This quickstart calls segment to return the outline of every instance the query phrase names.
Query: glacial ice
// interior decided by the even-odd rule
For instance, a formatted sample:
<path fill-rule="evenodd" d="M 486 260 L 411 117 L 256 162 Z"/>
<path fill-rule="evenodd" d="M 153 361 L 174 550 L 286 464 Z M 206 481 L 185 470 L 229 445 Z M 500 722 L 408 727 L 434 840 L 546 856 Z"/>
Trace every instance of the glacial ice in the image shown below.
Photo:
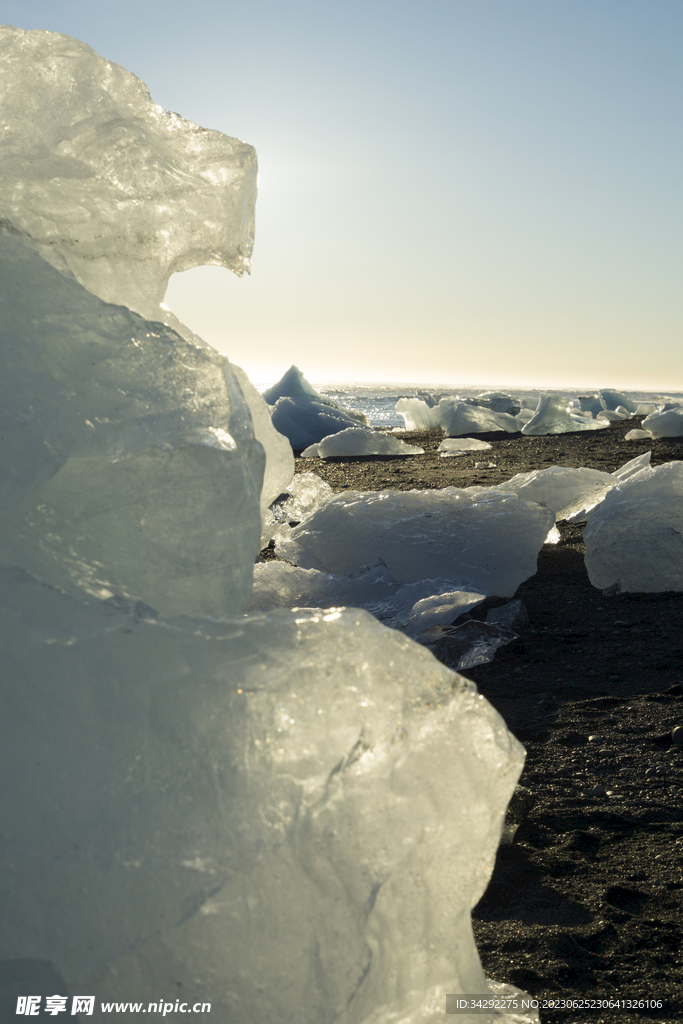
<path fill-rule="evenodd" d="M 3 308 L 3 374 L 0 382 L 3 423 L 2 508 L 0 512 L 0 563 L 19 564 L 39 578 L 72 593 L 121 594 L 175 614 L 236 614 L 249 601 L 253 562 L 260 545 L 259 501 L 264 459 L 262 447 L 253 437 L 249 412 L 224 357 L 210 349 L 196 347 L 162 324 L 149 322 L 124 307 L 107 304 L 83 288 L 67 270 L 57 271 L 17 234 L 0 232 L 0 297 Z"/>
<path fill-rule="evenodd" d="M 458 456 L 470 452 L 488 450 L 493 447 L 490 443 L 480 439 L 470 438 L 445 438 L 438 447 L 437 452 L 442 456 Z"/>
<path fill-rule="evenodd" d="M 215 1019 L 255 1024 L 274 1018 L 287 1024 L 373 1024 L 391 1019 L 416 1024 L 442 1020 L 447 992 L 488 992 L 468 917 L 489 880 L 508 802 L 523 764 L 523 750 L 475 687 L 440 664 L 424 649 L 360 611 L 285 611 L 226 620 L 167 619 L 128 601 L 71 598 L 15 570 L 0 570 L 0 600 L 7 708 L 0 725 L 0 760 L 11 785 L 4 789 L 1 857 L 7 886 L 0 923 L 0 957 L 53 961 L 71 991 L 148 1002 L 180 989 L 189 1000 L 210 1000 Z"/>
<path fill-rule="evenodd" d="M 318 393 L 306 379 L 296 366 L 292 366 L 275 385 L 263 392 L 263 398 L 271 407 L 273 426 L 282 434 L 288 438 L 293 449 L 299 451 L 319 442 L 331 435 L 352 427 L 368 426 L 367 418 L 357 410 L 344 409 L 332 400 Z"/>
<path fill-rule="evenodd" d="M 652 468 L 647 466 L 624 480 L 606 494 L 602 501 L 591 513 L 583 532 L 586 568 L 592 584 L 602 590 L 617 585 L 621 591 L 654 592 L 683 590 L 683 462 L 671 462 Z"/>
<path fill-rule="evenodd" d="M 534 417 L 521 427 L 521 432 L 525 435 L 537 435 L 556 434 L 589 430 L 604 429 L 608 423 L 602 423 L 588 415 L 583 416 L 578 412 L 569 412 L 567 399 L 557 395 L 544 395 L 541 399 Z"/>
<path fill-rule="evenodd" d="M 308 447 L 301 453 L 302 457 L 363 456 L 379 455 L 404 456 L 424 454 L 424 449 L 407 443 L 389 434 L 362 427 L 350 427 L 324 438 L 319 442 Z"/>
<path fill-rule="evenodd" d="M 624 436 L 626 440 L 633 440 L 652 439 L 653 435 L 647 430 L 635 428 L 627 432 Z"/>
<path fill-rule="evenodd" d="M 403 397 L 397 401 L 395 409 L 403 418 L 406 430 L 410 431 L 435 429 L 441 426 L 440 418 L 435 406 L 429 404 L 423 399 L 418 397 L 412 398 Z"/>
<path fill-rule="evenodd" d="M 0 85 L 6 128 L 0 164 L 1 270 L 4 359 L 4 453 L 0 555 L 67 591 L 126 595 L 171 613 L 222 614 L 238 612 L 249 600 L 253 560 L 260 544 L 258 516 L 264 458 L 262 446 L 254 439 L 250 413 L 226 359 L 200 341 L 160 305 L 170 273 L 206 262 L 220 263 L 240 273 L 249 266 L 256 168 L 253 148 L 216 132 L 208 132 L 154 105 L 141 81 L 68 36 L 6 27 L 0 28 Z"/>
<path fill-rule="evenodd" d="M 513 495 L 480 489 L 477 493 L 450 487 L 441 490 L 361 492 L 346 491 L 329 499 L 275 548 L 279 556 L 297 565 L 341 576 L 380 557 L 395 579 L 408 582 L 441 578 L 458 581 L 460 585 L 488 595 L 512 596 L 521 582 L 536 571 L 536 558 L 555 519 L 553 512 Z"/>
<path fill-rule="evenodd" d="M 633 416 L 637 411 L 638 403 L 630 399 L 622 393 L 611 389 L 602 389 L 599 393 L 601 403 L 604 410 L 610 410 L 615 411 L 620 407 L 624 408 L 626 412 Z"/>
<path fill-rule="evenodd" d="M 63 34 L 4 26 L 0 28 L 0 85 L 4 127 L 0 172 L 0 214 L 58 269 L 68 268 L 83 286 L 106 302 L 125 305 L 147 319 L 167 324 L 185 336 L 187 331 L 161 303 L 171 274 L 205 264 L 223 265 L 239 275 L 249 270 L 253 244 L 257 165 L 254 147 L 216 131 L 208 131 L 154 104 L 144 83 L 125 69 L 99 56 L 89 46 Z"/>
<path fill-rule="evenodd" d="M 683 406 L 675 406 L 671 408 L 664 408 L 651 413 L 642 420 L 642 428 L 648 431 L 653 438 L 674 437 L 683 436 Z"/>
<path fill-rule="evenodd" d="M 420 580 L 410 583 L 400 583 L 378 558 L 374 563 L 360 567 L 346 575 L 327 574 L 314 569 L 306 569 L 281 561 L 269 561 L 255 565 L 254 590 L 248 611 L 253 612 L 295 607 L 326 608 L 348 605 L 365 609 L 389 627 L 401 630 L 414 637 L 435 624 L 449 623 L 484 600 L 486 595 L 462 588 L 457 582 L 450 580 Z"/>
<path fill-rule="evenodd" d="M 513 492 L 523 499 L 536 502 L 551 509 L 558 521 L 586 507 L 594 497 L 596 501 L 616 483 L 611 474 L 588 468 L 575 468 L 552 466 L 546 469 L 519 474 L 502 484 L 497 485 L 497 489 L 507 492 Z"/>
<path fill-rule="evenodd" d="M 447 436 L 452 437 L 471 433 L 497 431 L 516 432 L 520 430 L 520 424 L 515 417 L 480 406 L 463 402 L 456 398 L 442 398 L 435 410 L 439 417 L 440 424 Z"/>
<path fill-rule="evenodd" d="M 262 411 L 242 376 L 160 305 L 170 273 L 208 262 L 246 271 L 252 244 L 256 164 L 252 147 L 162 111 L 139 80 L 66 35 L 0 29 L 0 83 L 7 126 L 0 189 L 5 435 L 1 556 L 23 567 L 0 570 L 0 628 L 5 712 L 0 725 L 0 759 L 9 785 L 3 788 L 0 855 L 6 886 L 0 928 L 0 959 L 54 965 L 70 991 L 148 1002 L 178 991 L 210 1002 L 216 1019 L 255 1024 L 275 1017 L 284 1024 L 424 1024 L 442 1019 L 446 992 L 487 992 L 468 917 L 490 876 L 507 803 L 521 769 L 524 752 L 487 702 L 422 648 L 358 610 L 300 611 L 224 618 L 247 603 L 261 531 L 260 504 L 281 487 L 291 455 L 259 422 Z M 407 611 L 428 621 L 439 603 L 475 600 L 448 592 L 420 598 L 416 585 L 404 594 Z M 321 502 L 324 484 L 290 483 L 285 515 Z M 274 456 L 263 496 L 264 447 Z"/>
<path fill-rule="evenodd" d="M 330 435 L 358 425 L 358 419 L 346 411 L 321 402 L 303 397 L 281 397 L 272 410 L 272 422 L 277 431 L 287 437 L 293 449 L 299 451 L 319 442 Z"/>
<path fill-rule="evenodd" d="M 267 536 L 270 520 L 269 506 L 284 492 L 294 476 L 295 468 L 294 455 L 288 439 L 275 430 L 267 405 L 241 367 L 231 364 L 232 371 L 237 381 L 250 412 L 255 437 L 263 446 L 265 453 L 265 465 L 260 502 L 262 525 L 261 545 L 265 546 L 271 538 Z"/>

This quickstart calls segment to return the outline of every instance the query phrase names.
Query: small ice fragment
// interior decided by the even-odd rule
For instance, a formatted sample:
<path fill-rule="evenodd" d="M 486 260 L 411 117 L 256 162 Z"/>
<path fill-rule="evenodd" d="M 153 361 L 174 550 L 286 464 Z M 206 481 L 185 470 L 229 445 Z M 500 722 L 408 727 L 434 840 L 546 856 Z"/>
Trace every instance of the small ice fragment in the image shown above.
<path fill-rule="evenodd" d="M 462 438 L 447 438 L 442 441 L 436 450 L 443 455 L 459 455 L 467 452 L 488 450 L 492 448 L 491 443 L 475 438 Z"/>
<path fill-rule="evenodd" d="M 308 447 L 301 453 L 301 457 L 363 456 L 381 455 L 402 456 L 424 454 L 424 448 L 411 445 L 389 434 L 362 427 L 351 427 L 324 438 L 319 442 Z"/>
<path fill-rule="evenodd" d="M 549 532 L 545 540 L 545 544 L 555 545 L 560 542 L 561 538 L 559 530 L 557 526 L 553 526 Z"/>
<path fill-rule="evenodd" d="M 653 435 L 647 430 L 636 428 L 629 430 L 625 435 L 625 440 L 653 439 Z"/>

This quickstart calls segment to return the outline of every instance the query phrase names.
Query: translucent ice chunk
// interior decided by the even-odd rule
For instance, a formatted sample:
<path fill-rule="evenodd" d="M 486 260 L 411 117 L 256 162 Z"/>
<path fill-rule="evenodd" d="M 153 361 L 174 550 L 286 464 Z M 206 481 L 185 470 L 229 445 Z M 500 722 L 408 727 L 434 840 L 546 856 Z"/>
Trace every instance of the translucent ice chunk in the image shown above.
<path fill-rule="evenodd" d="M 330 435 L 358 425 L 358 418 L 347 411 L 327 403 L 301 396 L 302 397 L 283 397 L 278 399 L 272 411 L 272 422 L 277 431 L 287 437 L 293 449 L 299 451 L 319 442 Z"/>
<path fill-rule="evenodd" d="M 249 611 L 270 611 L 279 607 L 314 607 L 327 608 L 344 605 L 364 608 L 392 628 L 401 629 L 411 637 L 436 624 L 453 622 L 458 616 L 480 603 L 486 595 L 462 588 L 457 582 L 448 580 L 422 580 L 411 583 L 401 583 L 395 580 L 380 559 L 371 565 L 361 567 L 349 574 L 341 576 L 298 567 L 282 561 L 268 561 L 255 566 L 254 589 Z"/>
<path fill-rule="evenodd" d="M 515 417 L 480 406 L 462 402 L 458 399 L 442 398 L 435 411 L 439 418 L 440 424 L 448 437 L 455 437 L 465 434 L 481 432 L 497 431 L 516 432 L 521 428 Z"/>
<path fill-rule="evenodd" d="M 351 427 L 324 438 L 319 442 L 308 447 L 301 453 L 302 457 L 360 456 L 381 455 L 404 456 L 424 454 L 424 449 L 407 443 L 388 434 L 361 427 Z"/>
<path fill-rule="evenodd" d="M 632 415 L 636 413 L 638 407 L 638 403 L 630 399 L 622 393 L 611 389 L 603 389 L 598 393 L 604 410 L 616 410 L 620 407 L 624 408 L 626 411 Z"/>
<path fill-rule="evenodd" d="M 584 532 L 586 568 L 591 582 L 602 591 L 619 583 L 621 591 L 659 592 L 669 590 L 683 590 L 683 462 L 671 462 L 651 469 L 647 467 L 622 481 L 608 493 L 600 504 L 591 514 Z"/>
<path fill-rule="evenodd" d="M 683 436 L 683 405 L 665 410 L 650 413 L 642 422 L 642 428 L 648 431 L 653 438 L 666 437 L 678 437 Z"/>
<path fill-rule="evenodd" d="M 497 485 L 497 489 L 507 492 L 512 491 L 527 501 L 534 501 L 553 510 L 558 521 L 589 505 L 594 496 L 596 501 L 616 482 L 611 474 L 588 468 L 574 468 L 553 466 L 546 469 L 519 474 L 502 484 Z"/>
<path fill-rule="evenodd" d="M 533 418 L 523 425 L 521 432 L 526 435 L 537 435 L 556 434 L 589 430 L 605 429 L 606 424 L 591 418 L 585 417 L 578 413 L 569 412 L 567 399 L 557 395 L 544 395 L 541 399 L 537 410 Z"/>
<path fill-rule="evenodd" d="M 260 545 L 259 500 L 264 459 L 262 446 L 254 439 L 249 412 L 224 357 L 191 344 L 162 324 L 147 321 L 124 307 L 108 305 L 87 291 L 68 273 L 53 268 L 18 236 L 0 232 L 0 297 L 3 309 L 3 372 L 0 383 L 3 418 L 3 508 L 0 514 L 0 563 L 21 565 L 40 578 L 70 592 L 84 591 L 100 596 L 120 593 L 174 613 L 223 614 L 240 612 L 250 597 L 253 562 Z"/>
<path fill-rule="evenodd" d="M 440 418 L 434 406 L 420 398 L 404 398 L 397 400 L 395 410 L 403 417 L 405 424 L 405 429 L 411 431 L 420 430 L 435 429 L 441 426 Z"/>
<path fill-rule="evenodd" d="M 0 640 L 6 653 L 2 684 L 6 711 L 0 722 L 0 767 L 13 782 L 3 793 L 2 869 L 9 879 L 0 922 L 0 958 L 32 957 L 54 963 L 69 990 L 109 1001 L 132 992 L 144 1004 L 179 990 L 210 1002 L 215 1019 L 252 1024 L 274 1019 L 305 1024 L 367 1024 L 394 1019 L 413 1024 L 441 1022 L 447 993 L 488 992 L 468 915 L 488 884 L 510 794 L 523 766 L 523 749 L 475 687 L 437 662 L 429 652 L 360 611 L 282 612 L 223 621 L 160 619 L 149 609 L 122 602 L 76 601 L 17 572 L 0 572 Z"/>
<path fill-rule="evenodd" d="M 66 35 L 2 26 L 0 30 L 0 67 L 4 131 L 0 172 L 0 216 L 29 237 L 45 258 L 59 268 L 67 266 L 82 285 L 105 301 L 128 306 L 146 318 L 165 323 L 182 332 L 182 326 L 161 304 L 171 273 L 206 264 L 222 265 L 240 275 L 249 268 L 253 244 L 257 165 L 254 147 L 216 131 L 208 131 L 154 104 L 145 85 L 129 71 L 97 55 L 90 47 Z"/>
<path fill-rule="evenodd" d="M 442 578 L 451 579 L 487 595 L 512 596 L 521 582 L 535 572 L 537 555 L 554 521 L 553 511 L 520 499 L 516 495 L 485 491 L 473 494 L 464 489 L 446 488 L 442 490 L 412 491 L 346 492 L 329 500 L 304 523 L 293 530 L 289 539 L 278 545 L 279 555 L 295 564 L 342 576 L 359 564 L 381 558 L 396 579 L 404 581 Z"/>
<path fill-rule="evenodd" d="M 639 429 L 636 428 L 629 431 L 624 435 L 625 440 L 631 440 L 652 439 L 653 435 L 647 430 Z"/>
<path fill-rule="evenodd" d="M 295 466 L 292 448 L 288 440 L 274 428 L 269 410 L 264 400 L 253 385 L 242 368 L 232 365 L 231 367 L 249 408 L 256 439 L 262 444 L 265 451 L 265 468 L 260 503 L 264 534 L 268 532 L 269 515 L 268 508 L 286 488 L 294 476 Z M 267 544 L 269 538 L 262 537 L 262 544 Z"/>
<path fill-rule="evenodd" d="M 445 438 L 438 447 L 437 451 L 443 456 L 460 455 L 467 452 L 488 450 L 492 448 L 491 443 L 475 438 Z"/>

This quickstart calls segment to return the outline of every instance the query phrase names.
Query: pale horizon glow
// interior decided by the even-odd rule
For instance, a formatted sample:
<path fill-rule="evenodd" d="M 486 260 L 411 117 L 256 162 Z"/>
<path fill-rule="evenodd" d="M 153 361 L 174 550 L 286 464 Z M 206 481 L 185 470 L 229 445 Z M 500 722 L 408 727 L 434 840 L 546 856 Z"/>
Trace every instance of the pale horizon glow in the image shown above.
<path fill-rule="evenodd" d="M 418 6 L 401 0 L 350 0 L 343 5 L 265 0 L 258 5 L 216 0 L 122 0 L 118 5 L 6 1 L 5 23 L 69 33 L 143 79 L 155 101 L 197 123 L 253 143 L 261 169 L 252 275 L 240 280 L 221 268 L 205 267 L 172 276 L 165 302 L 181 320 L 260 382 L 276 380 L 295 363 L 310 381 L 389 382 L 461 387 L 614 388 L 627 391 L 683 392 L 682 326 L 683 224 L 680 182 L 683 7 L 678 0 L 575 0 L 565 4 L 536 0 L 427 0 Z"/>

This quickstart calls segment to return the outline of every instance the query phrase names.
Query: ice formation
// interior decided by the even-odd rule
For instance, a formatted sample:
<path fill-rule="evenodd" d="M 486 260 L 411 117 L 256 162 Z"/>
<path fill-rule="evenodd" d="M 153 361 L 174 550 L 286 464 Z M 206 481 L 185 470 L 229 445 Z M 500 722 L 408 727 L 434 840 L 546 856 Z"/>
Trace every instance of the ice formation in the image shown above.
<path fill-rule="evenodd" d="M 254 589 L 249 611 L 271 611 L 276 608 L 307 607 L 327 608 L 349 605 L 366 609 L 386 625 L 414 636 L 437 624 L 449 623 L 484 600 L 486 595 L 462 588 L 452 580 L 429 579 L 408 583 L 397 582 L 381 560 L 373 562 L 346 575 L 327 574 L 314 569 L 306 569 L 281 561 L 268 561 L 255 566 Z"/>
<path fill-rule="evenodd" d="M 164 324 L 149 322 L 124 307 L 106 304 L 82 287 L 68 272 L 54 269 L 21 237 L 6 231 L 0 235 L 0 292 L 3 308 L 3 372 L 0 384 L 3 415 L 3 506 L 0 512 L 0 563 L 21 565 L 34 575 L 65 590 L 107 596 L 117 592 L 172 613 L 218 614 L 239 612 L 249 599 L 253 562 L 260 545 L 259 502 L 264 459 L 262 446 L 254 439 L 249 412 L 224 357 L 186 341 Z"/>
<path fill-rule="evenodd" d="M 652 439 L 653 435 L 647 430 L 646 430 L 636 428 L 629 431 L 625 434 L 625 440 L 633 440 Z"/>
<path fill-rule="evenodd" d="M 358 419 L 345 411 L 312 399 L 284 397 L 278 400 L 272 411 L 272 422 L 277 431 L 287 437 L 293 449 L 299 451 L 319 442 L 330 435 L 358 425 Z"/>
<path fill-rule="evenodd" d="M 646 467 L 618 483 L 591 513 L 583 532 L 586 568 L 592 584 L 602 590 L 617 585 L 621 591 L 657 592 L 671 590 L 683 590 L 683 462 L 670 462 L 653 469 Z"/>
<path fill-rule="evenodd" d="M 424 454 L 424 449 L 407 443 L 388 434 L 361 427 L 351 427 L 324 438 L 319 442 L 308 447 L 301 453 L 302 457 L 361 456 L 381 455 L 396 456 L 404 456 Z"/>
<path fill-rule="evenodd" d="M 368 426 L 366 417 L 356 410 L 344 409 L 332 400 L 318 393 L 306 379 L 296 366 L 292 366 L 277 383 L 263 393 L 263 398 L 272 408 L 272 419 L 274 427 L 289 440 L 293 449 L 299 451 L 319 442 L 328 436 L 359 425 Z"/>
<path fill-rule="evenodd" d="M 276 548 L 283 558 L 305 568 L 315 568 L 326 573 L 344 575 L 360 565 L 381 558 L 395 579 L 406 582 L 442 578 L 458 581 L 459 585 L 490 595 L 512 596 L 521 582 L 535 572 L 537 555 L 555 521 L 553 512 L 509 494 L 481 490 L 474 494 L 467 490 L 448 487 L 441 490 L 361 492 L 348 491 L 329 499 Z"/>
<path fill-rule="evenodd" d="M 274 1017 L 289 1024 L 369 1024 L 394 1019 L 413 1024 L 442 1020 L 447 992 L 487 992 L 468 914 L 488 883 L 506 807 L 522 767 L 523 750 L 488 703 L 423 649 L 361 611 L 286 611 L 222 621 L 164 619 L 130 602 L 70 598 L 13 569 L 0 574 L 0 616 L 9 712 L 2 716 L 0 758 L 12 786 L 4 788 L 1 856 L 7 884 L 0 927 L 0 957 L 54 962 L 71 991 L 146 1002 L 180 990 L 190 1001 L 210 999 L 216 1020 L 259 1024 Z"/>
<path fill-rule="evenodd" d="M 35 575 L 68 591 L 126 595 L 171 613 L 216 614 L 238 612 L 250 598 L 253 559 L 260 543 L 258 515 L 264 459 L 262 446 L 254 439 L 250 413 L 226 360 L 184 328 L 182 337 L 161 319 L 182 328 L 159 304 L 171 271 L 215 261 L 240 272 L 249 264 L 256 163 L 253 148 L 215 132 L 207 132 L 156 106 L 141 81 L 70 37 L 5 27 L 0 30 L 0 85 L 7 126 L 0 167 L 0 197 L 4 362 L 3 385 L 4 454 L 0 560 L 19 563 Z"/>
<path fill-rule="evenodd" d="M 664 407 L 651 413 L 643 419 L 642 426 L 653 438 L 668 437 L 678 437 L 683 436 L 683 406 L 676 406 L 672 407 Z"/>
<path fill-rule="evenodd" d="M 261 539 L 260 503 L 281 488 L 292 456 L 260 421 L 262 410 L 242 375 L 159 305 L 170 273 L 206 262 L 247 270 L 251 249 L 256 160 L 251 146 L 195 126 L 153 104 L 140 81 L 68 36 L 0 29 L 0 76 L 6 125 L 0 191 L 4 366 L 2 399 L 4 452 L 0 557 L 22 567 L 0 570 L 0 622 L 5 710 L 0 727 L 0 756 L 5 774 L 0 855 L 6 887 L 0 924 L 0 959 L 56 968 L 70 991 L 146 1003 L 180 990 L 211 1002 L 215 1019 L 256 1024 L 275 1017 L 287 1024 L 372 1024 L 391 1019 L 413 1024 L 442 1020 L 446 992 L 487 992 L 468 913 L 487 885 L 508 801 L 522 766 L 523 751 L 487 702 L 422 648 L 360 611 L 286 611 L 229 618 L 249 600 L 253 562 Z M 403 595 L 409 615 L 434 616 L 438 600 L 458 606 L 476 598 L 451 592 L 420 597 L 418 587 Z M 286 515 L 322 502 L 324 485 L 292 484 Z M 546 514 L 514 499 L 527 526 Z M 264 448 L 274 455 L 263 494 Z"/>
<path fill-rule="evenodd" d="M 515 417 L 480 406 L 462 402 L 456 398 L 443 398 L 439 403 L 436 410 L 442 427 L 447 436 L 452 437 L 471 433 L 497 431 L 516 432 L 520 430 L 520 424 Z"/>
<path fill-rule="evenodd" d="M 265 453 L 265 466 L 260 503 L 262 522 L 262 545 L 266 545 L 271 537 L 266 537 L 270 520 L 269 506 L 284 492 L 294 476 L 295 467 L 293 451 L 288 439 L 278 432 L 274 427 L 266 404 L 242 368 L 233 364 L 231 368 L 249 408 L 255 437 L 263 446 Z"/>
<path fill-rule="evenodd" d="M 160 321 L 182 331 L 182 325 L 161 305 L 171 273 L 206 264 L 222 265 L 240 274 L 249 269 L 253 243 L 257 168 L 254 147 L 216 131 L 207 131 L 154 103 L 144 83 L 123 68 L 98 56 L 90 47 L 64 34 L 0 27 L 0 85 L 4 127 L 0 175 L 0 214 L 57 268 L 67 267 L 85 288 L 107 302 L 124 305 L 150 320 Z"/>
<path fill-rule="evenodd" d="M 445 438 L 438 447 L 437 452 L 442 456 L 456 456 L 475 451 L 491 450 L 492 445 L 488 442 L 473 438 Z"/>
<path fill-rule="evenodd" d="M 562 396 L 550 395 L 544 395 L 541 399 L 535 414 L 520 430 L 524 435 L 537 435 L 556 434 L 589 430 L 604 429 L 608 423 L 596 420 L 588 412 L 584 415 L 577 411 L 570 411 L 568 407 L 568 400 Z"/>
<path fill-rule="evenodd" d="M 611 389 L 602 389 L 599 393 L 601 403 L 604 410 L 608 410 L 617 411 L 621 406 L 627 414 L 632 415 L 637 413 L 638 403 L 630 399 L 622 393 Z"/>
<path fill-rule="evenodd" d="M 435 407 L 429 404 L 423 399 L 418 397 L 408 398 L 403 397 L 397 401 L 395 409 L 403 418 L 406 430 L 410 431 L 435 429 L 441 426 L 440 419 Z"/>

